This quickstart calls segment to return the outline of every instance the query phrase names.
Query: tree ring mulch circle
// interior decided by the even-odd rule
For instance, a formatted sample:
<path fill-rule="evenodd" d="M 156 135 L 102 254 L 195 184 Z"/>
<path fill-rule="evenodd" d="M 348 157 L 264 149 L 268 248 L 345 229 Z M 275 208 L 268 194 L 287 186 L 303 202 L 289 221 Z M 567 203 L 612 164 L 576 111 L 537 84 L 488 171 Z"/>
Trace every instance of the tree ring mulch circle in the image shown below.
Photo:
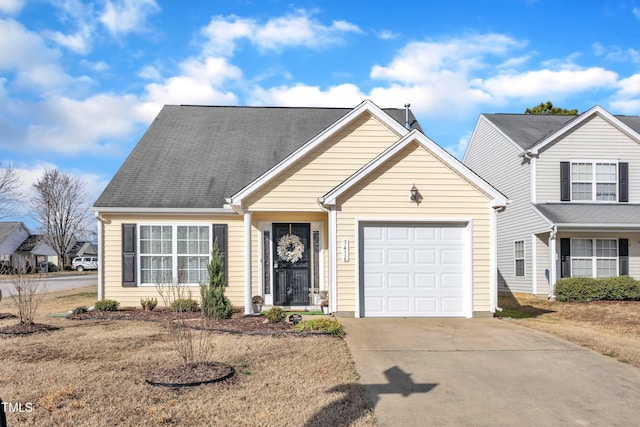
<path fill-rule="evenodd" d="M 220 362 L 202 362 L 191 364 L 186 366 L 180 365 L 159 368 L 148 374 L 145 380 L 148 384 L 173 388 L 186 387 L 190 387 L 219 382 L 224 381 L 233 377 L 235 373 L 235 369 L 231 366 Z"/>
<path fill-rule="evenodd" d="M 0 335 L 26 335 L 43 332 L 47 332 L 57 330 L 61 328 L 55 326 L 44 324 L 34 323 L 32 324 L 19 324 L 11 325 L 0 328 Z"/>

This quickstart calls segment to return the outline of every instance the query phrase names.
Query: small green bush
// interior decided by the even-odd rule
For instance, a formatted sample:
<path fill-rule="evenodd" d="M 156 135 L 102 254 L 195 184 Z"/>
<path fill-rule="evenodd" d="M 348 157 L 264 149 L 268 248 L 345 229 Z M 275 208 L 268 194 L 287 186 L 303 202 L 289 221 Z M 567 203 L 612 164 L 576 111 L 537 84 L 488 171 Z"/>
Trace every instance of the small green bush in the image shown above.
<path fill-rule="evenodd" d="M 286 314 L 287 314 L 285 310 L 279 307 L 274 307 L 262 313 L 265 317 L 268 323 L 278 323 L 283 322 L 286 318 Z"/>
<path fill-rule="evenodd" d="M 574 301 L 579 302 L 602 301 L 610 300 L 617 301 L 629 300 L 634 301 L 640 300 L 640 282 L 628 276 L 617 276 L 607 278 L 597 279 L 582 277 L 568 278 L 564 278 L 557 281 L 555 291 L 558 300 L 563 302 Z"/>
<path fill-rule="evenodd" d="M 326 318 L 319 318 L 317 319 L 306 320 L 299 322 L 296 326 L 296 330 L 301 332 L 310 331 L 316 331 L 329 333 L 335 336 L 343 337 L 345 333 L 343 328 L 341 324 L 337 321 L 332 319 Z"/>
<path fill-rule="evenodd" d="M 170 306 L 170 309 L 175 312 L 196 312 L 198 309 L 198 302 L 192 299 L 184 298 L 180 298 L 173 301 Z"/>
<path fill-rule="evenodd" d="M 116 311 L 118 308 L 120 304 L 118 301 L 107 299 L 101 301 L 97 301 L 94 305 L 95 310 L 98 311 Z"/>
<path fill-rule="evenodd" d="M 146 311 L 153 311 L 157 305 L 158 302 L 156 298 L 141 298 L 141 304 L 142 308 Z"/>
<path fill-rule="evenodd" d="M 85 313 L 88 311 L 87 307 L 83 306 L 78 306 L 80 307 L 76 307 L 72 312 L 72 314 L 77 315 L 84 313 Z"/>

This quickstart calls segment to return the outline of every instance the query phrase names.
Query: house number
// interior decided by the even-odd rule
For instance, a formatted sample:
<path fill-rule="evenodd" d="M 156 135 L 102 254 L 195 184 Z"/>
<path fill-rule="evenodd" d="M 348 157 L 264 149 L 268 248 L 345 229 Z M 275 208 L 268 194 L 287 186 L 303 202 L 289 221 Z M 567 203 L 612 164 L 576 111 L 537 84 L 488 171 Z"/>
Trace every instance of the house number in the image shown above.
<path fill-rule="evenodd" d="M 343 262 L 348 262 L 349 260 L 349 243 L 348 239 L 343 239 L 342 242 L 342 252 Z"/>

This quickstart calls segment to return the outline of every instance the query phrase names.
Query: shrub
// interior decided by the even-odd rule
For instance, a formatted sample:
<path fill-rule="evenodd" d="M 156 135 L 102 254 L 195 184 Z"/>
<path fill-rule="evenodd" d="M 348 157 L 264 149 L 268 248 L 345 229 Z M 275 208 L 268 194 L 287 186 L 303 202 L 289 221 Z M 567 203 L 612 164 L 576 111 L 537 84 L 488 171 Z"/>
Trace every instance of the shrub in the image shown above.
<path fill-rule="evenodd" d="M 233 313 L 233 307 L 228 298 L 224 295 L 225 289 L 225 279 L 223 266 L 216 239 L 212 248 L 210 261 L 207 265 L 207 269 L 209 280 L 209 284 L 201 284 L 200 289 L 201 293 L 202 315 L 207 318 L 222 319 L 226 319 L 231 317 Z"/>
<path fill-rule="evenodd" d="M 73 315 L 77 315 L 80 314 L 85 313 L 88 311 L 87 307 L 83 306 L 78 306 L 80 307 L 76 307 L 72 312 Z"/>
<path fill-rule="evenodd" d="M 157 305 L 158 302 L 156 298 L 141 298 L 141 304 L 142 308 L 146 311 L 153 311 Z"/>
<path fill-rule="evenodd" d="M 170 306 L 170 309 L 175 312 L 196 312 L 198 309 L 198 302 L 192 299 L 180 298 L 182 299 L 177 299 L 172 302 Z"/>
<path fill-rule="evenodd" d="M 108 299 L 106 299 L 101 301 L 97 301 L 94 305 L 96 311 L 115 311 L 119 308 L 120 303 L 114 300 Z"/>
<path fill-rule="evenodd" d="M 319 318 L 317 319 L 306 320 L 299 322 L 296 326 L 296 330 L 301 332 L 310 331 L 317 331 L 329 333 L 335 336 L 343 337 L 345 333 L 343 328 L 341 324 L 337 321 L 332 319 L 324 318 Z"/>
<path fill-rule="evenodd" d="M 596 279 L 583 277 L 565 278 L 557 281 L 555 291 L 558 300 L 565 302 L 570 301 L 583 302 L 609 300 L 621 301 L 624 300 L 640 300 L 640 283 L 629 276 L 619 276 L 610 278 Z"/>
<path fill-rule="evenodd" d="M 274 307 L 269 310 L 263 313 L 268 323 L 279 323 L 284 321 L 286 317 L 286 311 L 283 309 L 279 307 Z"/>

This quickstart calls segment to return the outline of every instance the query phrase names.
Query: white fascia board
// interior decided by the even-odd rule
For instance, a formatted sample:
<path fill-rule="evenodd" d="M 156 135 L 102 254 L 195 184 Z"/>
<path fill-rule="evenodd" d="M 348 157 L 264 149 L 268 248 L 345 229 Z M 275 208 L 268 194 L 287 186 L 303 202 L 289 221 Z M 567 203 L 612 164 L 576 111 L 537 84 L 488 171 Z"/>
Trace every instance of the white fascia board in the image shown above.
<path fill-rule="evenodd" d="M 573 120 L 566 125 L 537 144 L 529 150 L 533 154 L 539 154 L 539 151 L 555 141 L 558 138 L 572 129 L 578 126 L 595 115 L 599 115 L 613 126 L 633 139 L 638 143 L 640 143 L 640 135 L 622 122 L 603 108 L 598 105 L 596 105 Z"/>
<path fill-rule="evenodd" d="M 163 208 L 141 207 L 93 207 L 92 210 L 98 214 L 113 213 L 140 214 L 185 214 L 208 215 L 237 215 L 236 211 L 229 207 L 221 208 Z"/>
<path fill-rule="evenodd" d="M 295 163 L 310 152 L 343 129 L 347 125 L 364 112 L 368 112 L 378 119 L 391 130 L 401 136 L 409 132 L 404 126 L 395 120 L 370 100 L 366 100 L 331 125 L 326 129 L 303 145 L 280 162 L 227 200 L 230 205 L 241 207 L 244 199 L 252 194 L 265 184 Z"/>
<path fill-rule="evenodd" d="M 560 231 L 561 228 L 566 229 L 588 229 L 588 231 L 596 232 L 601 231 L 607 231 L 609 232 L 613 230 L 611 229 L 628 231 L 629 230 L 638 230 L 640 227 L 640 223 L 636 224 L 614 223 L 609 224 L 595 223 L 557 223 L 556 225 Z"/>
<path fill-rule="evenodd" d="M 490 185 L 458 160 L 423 134 L 417 130 L 412 130 L 406 135 L 358 171 L 342 182 L 323 197 L 318 200 L 326 206 L 335 206 L 337 198 L 380 166 L 409 144 L 415 141 L 425 149 L 430 152 L 443 161 L 455 171 L 465 178 L 486 194 L 493 198 L 491 205 L 493 207 L 502 207 L 507 205 L 507 198 L 495 188 Z"/>

